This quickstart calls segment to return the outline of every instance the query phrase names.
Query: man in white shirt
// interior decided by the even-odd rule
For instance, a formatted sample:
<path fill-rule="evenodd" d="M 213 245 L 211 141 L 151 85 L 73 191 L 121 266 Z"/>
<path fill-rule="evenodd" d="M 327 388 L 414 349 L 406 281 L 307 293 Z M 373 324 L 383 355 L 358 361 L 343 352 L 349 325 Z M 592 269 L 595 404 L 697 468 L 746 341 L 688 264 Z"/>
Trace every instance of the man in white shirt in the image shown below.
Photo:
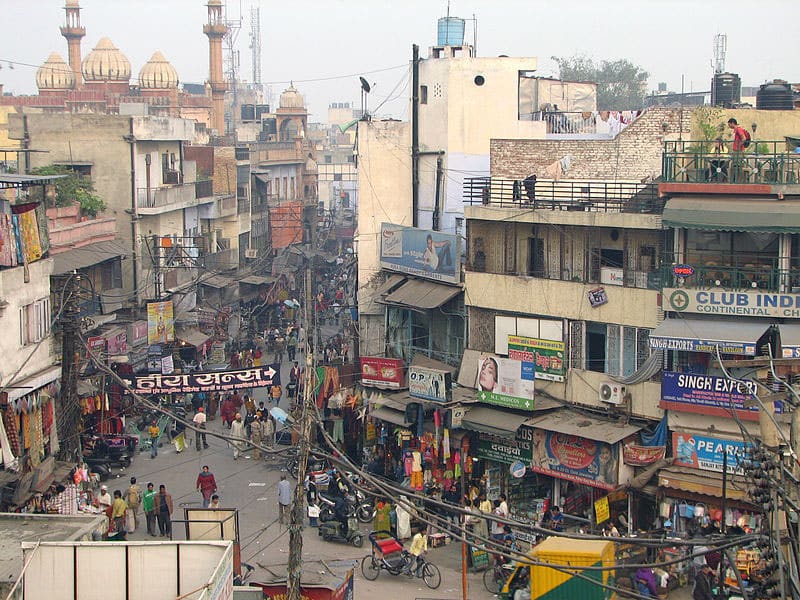
<path fill-rule="evenodd" d="M 201 405 L 193 418 L 193 423 L 197 429 L 195 432 L 195 446 L 198 451 L 200 451 L 201 439 L 202 437 L 202 443 L 204 448 L 209 448 L 205 433 L 199 430 L 206 430 L 206 425 L 207 417 L 202 406 Z"/>

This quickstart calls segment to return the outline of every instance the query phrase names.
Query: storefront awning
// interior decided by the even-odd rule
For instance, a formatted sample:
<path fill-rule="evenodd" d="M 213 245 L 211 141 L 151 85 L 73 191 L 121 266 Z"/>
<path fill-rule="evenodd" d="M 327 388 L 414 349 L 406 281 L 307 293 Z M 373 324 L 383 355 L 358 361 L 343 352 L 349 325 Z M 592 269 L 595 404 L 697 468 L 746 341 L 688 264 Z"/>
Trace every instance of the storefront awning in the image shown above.
<path fill-rule="evenodd" d="M 457 295 L 462 292 L 462 288 L 458 287 L 440 284 L 430 281 L 413 279 L 407 281 L 397 289 L 384 297 L 377 299 L 377 302 L 415 309 L 430 310 L 441 306 Z"/>
<path fill-rule="evenodd" d="M 177 339 L 185 342 L 189 345 L 196 348 L 206 343 L 210 336 L 207 335 L 195 328 L 186 328 L 184 329 L 178 328 L 175 333 Z"/>
<path fill-rule="evenodd" d="M 277 278 L 273 277 L 267 277 L 255 275 L 251 275 L 246 277 L 239 280 L 239 283 L 243 283 L 251 285 L 266 285 L 271 284 L 277 281 Z"/>
<path fill-rule="evenodd" d="M 387 407 L 381 406 L 370 410 L 369 416 L 377 419 L 395 424 L 401 426 L 406 427 L 410 424 L 405 419 L 405 413 L 401 411 L 392 409 Z"/>
<path fill-rule="evenodd" d="M 782 352 L 782 357 L 787 358 L 793 358 L 800 357 L 800 325 L 792 324 L 781 324 L 779 327 Z"/>
<path fill-rule="evenodd" d="M 105 261 L 130 254 L 130 249 L 126 249 L 121 241 L 112 240 L 87 245 L 69 250 L 53 255 L 53 275 L 60 275 L 101 263 Z"/>
<path fill-rule="evenodd" d="M 787 233 L 800 232 L 800 201 L 757 198 L 736 198 L 694 196 L 668 199 L 663 212 L 662 221 L 664 225 L 672 227 L 707 230 Z"/>
<path fill-rule="evenodd" d="M 769 327 L 767 322 L 752 322 L 740 319 L 730 321 L 714 319 L 690 319 L 682 317 L 664 320 L 652 331 L 649 338 L 650 348 L 668 350 L 681 350 L 701 352 L 714 352 L 716 347 L 720 346 L 720 352 L 728 354 L 739 354 L 752 356 L 756 355 L 756 343 Z"/>
<path fill-rule="evenodd" d="M 15 400 L 37 390 L 58 379 L 61 375 L 61 367 L 57 365 L 44 370 L 23 379 L 19 379 L 9 382 L 4 386 L 6 391 L 8 401 Z"/>
<path fill-rule="evenodd" d="M 722 498 L 722 473 L 703 471 L 686 467 L 671 467 L 660 471 L 658 479 L 659 487 L 719 498 Z M 748 500 L 747 483 L 743 477 L 729 474 L 726 489 L 726 497 L 735 500 Z"/>
<path fill-rule="evenodd" d="M 512 438 L 514 437 L 518 428 L 525 420 L 525 416 L 500 409 L 492 408 L 485 406 L 472 406 L 462 419 L 462 428 L 473 431 L 492 434 L 498 436 Z"/>
<path fill-rule="evenodd" d="M 577 436 L 582 438 L 614 444 L 638 432 L 642 427 L 588 416 L 565 409 L 552 412 L 542 416 L 528 419 L 524 424 L 533 427 L 564 434 Z"/>

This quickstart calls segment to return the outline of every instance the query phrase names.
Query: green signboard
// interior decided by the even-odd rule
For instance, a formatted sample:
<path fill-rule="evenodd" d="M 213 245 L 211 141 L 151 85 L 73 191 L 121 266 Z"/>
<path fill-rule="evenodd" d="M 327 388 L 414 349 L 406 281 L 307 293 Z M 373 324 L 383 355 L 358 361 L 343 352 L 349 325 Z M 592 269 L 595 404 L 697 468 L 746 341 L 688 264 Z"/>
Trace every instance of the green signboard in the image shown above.
<path fill-rule="evenodd" d="M 527 465 L 531 464 L 533 456 L 531 441 L 527 440 L 514 439 L 496 436 L 486 433 L 480 433 L 478 438 L 477 453 L 477 457 L 506 464 L 510 464 L 520 461 Z"/>
<path fill-rule="evenodd" d="M 508 358 L 521 361 L 523 372 L 534 371 L 536 379 L 563 382 L 565 378 L 565 343 L 560 341 L 547 340 L 521 336 L 508 335 Z"/>

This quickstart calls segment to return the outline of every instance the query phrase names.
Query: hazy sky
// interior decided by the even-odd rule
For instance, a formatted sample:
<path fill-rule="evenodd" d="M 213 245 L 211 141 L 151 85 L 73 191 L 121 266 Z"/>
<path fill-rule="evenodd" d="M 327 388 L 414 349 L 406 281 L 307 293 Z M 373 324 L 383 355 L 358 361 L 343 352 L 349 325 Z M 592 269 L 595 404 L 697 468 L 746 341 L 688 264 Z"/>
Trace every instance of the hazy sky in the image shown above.
<path fill-rule="evenodd" d="M 800 81 L 800 63 L 797 59 L 797 27 L 800 5 L 796 0 L 573 0 L 568 2 L 543 0 L 451 0 L 450 15 L 478 19 L 478 56 L 538 56 L 540 75 L 558 75 L 550 56 L 570 56 L 579 53 L 598 59 L 627 58 L 650 72 L 650 88 L 665 80 L 671 90 L 680 91 L 683 74 L 686 91 L 710 89 L 713 38 L 716 33 L 728 34 L 727 70 L 741 74 L 743 85 L 755 85 L 774 78 Z M 306 97 L 314 121 L 325 121 L 328 102 L 359 101 L 359 73 L 376 84 L 368 102 L 371 109 L 388 98 L 380 113 L 407 119 L 408 71 L 412 43 L 418 43 L 425 58 L 428 47 L 436 43 L 436 22 L 447 10 L 446 0 L 227 0 L 227 19 L 242 20 L 237 42 L 240 53 L 240 78 L 252 81 L 250 38 L 250 8 L 261 8 L 262 82 L 270 85 L 275 100 L 291 78 Z M 82 23 L 87 32 L 81 49 L 84 57 L 105 35 L 131 60 L 134 78 L 155 49 L 160 50 L 177 69 L 181 81 L 202 83 L 208 76 L 208 44 L 201 27 L 207 18 L 206 0 L 80 0 Z M 35 72 L 53 50 L 67 58 L 66 42 L 58 30 L 64 21 L 64 0 L 0 0 L 3 11 L 3 41 L 0 45 L 0 80 L 8 93 L 36 93 Z M 468 41 L 472 39 L 472 22 L 467 23 Z"/>

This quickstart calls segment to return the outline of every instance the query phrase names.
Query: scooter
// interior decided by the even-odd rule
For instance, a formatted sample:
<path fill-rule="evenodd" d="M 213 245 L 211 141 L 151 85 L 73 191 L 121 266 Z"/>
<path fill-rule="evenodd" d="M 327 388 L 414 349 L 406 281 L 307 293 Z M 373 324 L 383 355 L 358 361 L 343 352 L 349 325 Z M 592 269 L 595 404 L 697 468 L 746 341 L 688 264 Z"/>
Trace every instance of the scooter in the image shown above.
<path fill-rule="evenodd" d="M 364 538 L 363 534 L 358 528 L 358 520 L 352 515 L 348 517 L 348 530 L 345 536 L 341 533 L 342 525 L 339 521 L 330 521 L 321 523 L 318 528 L 318 535 L 322 537 L 326 541 L 334 541 L 346 543 L 359 548 L 363 546 Z"/>

